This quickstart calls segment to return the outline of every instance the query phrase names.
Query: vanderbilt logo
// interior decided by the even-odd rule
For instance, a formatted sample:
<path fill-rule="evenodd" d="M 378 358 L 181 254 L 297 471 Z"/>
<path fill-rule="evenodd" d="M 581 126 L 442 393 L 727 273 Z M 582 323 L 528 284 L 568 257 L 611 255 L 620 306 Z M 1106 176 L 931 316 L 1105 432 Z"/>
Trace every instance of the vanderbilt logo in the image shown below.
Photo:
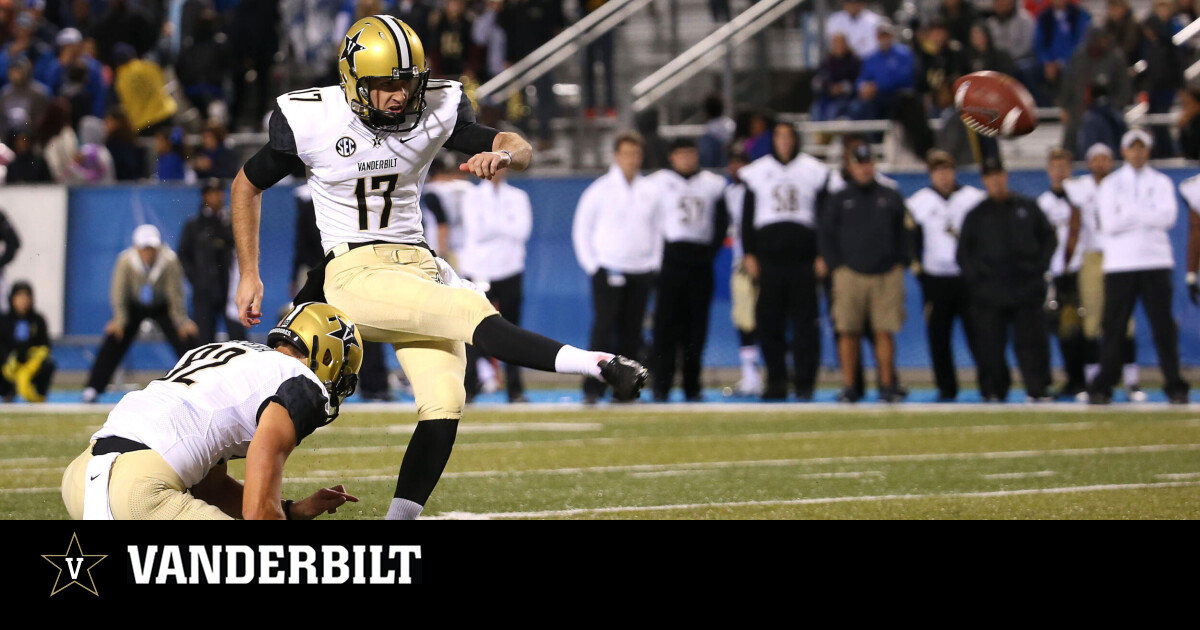
<path fill-rule="evenodd" d="M 349 157 L 355 153 L 356 149 L 356 143 L 352 138 L 343 136 L 337 142 L 335 146 L 336 152 L 343 157 Z"/>
<path fill-rule="evenodd" d="M 65 553 L 58 555 L 42 555 L 42 557 L 57 568 L 58 572 L 51 592 L 52 596 L 74 584 L 93 594 L 98 596 L 98 592 L 91 575 L 91 570 L 100 562 L 105 559 L 108 555 L 86 555 L 82 553 L 77 537 L 74 533 Z"/>

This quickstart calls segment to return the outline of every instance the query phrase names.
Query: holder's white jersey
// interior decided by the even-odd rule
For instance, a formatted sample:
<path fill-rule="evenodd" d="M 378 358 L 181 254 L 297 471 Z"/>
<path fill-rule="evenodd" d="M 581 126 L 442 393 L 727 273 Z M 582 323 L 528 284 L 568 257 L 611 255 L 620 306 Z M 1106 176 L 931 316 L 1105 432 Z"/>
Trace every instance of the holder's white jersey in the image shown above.
<path fill-rule="evenodd" d="M 474 112 L 459 82 L 430 79 L 425 94 L 427 108 L 415 130 L 403 133 L 383 133 L 368 128 L 351 110 L 339 85 L 296 91 L 279 96 L 269 127 L 272 148 L 297 155 L 309 169 L 308 181 L 324 248 L 327 252 L 338 244 L 375 241 L 415 244 L 424 242 L 419 194 L 431 162 L 456 131 L 475 122 Z"/>
<path fill-rule="evenodd" d="M 654 207 L 664 239 L 667 243 L 686 242 L 708 245 L 715 241 L 713 231 L 717 222 L 718 203 L 723 203 L 726 184 L 725 178 L 707 171 L 700 171 L 690 177 L 685 177 L 670 169 L 663 169 L 641 179 L 638 184 L 645 189 L 648 198 L 653 200 Z"/>
<path fill-rule="evenodd" d="M 184 354 L 174 369 L 142 390 L 125 395 L 110 413 L 104 425 L 91 439 L 113 436 L 141 442 L 163 457 L 188 487 L 198 483 L 221 461 L 245 456 L 260 416 L 270 402 L 275 402 L 287 409 L 296 428 L 298 442 L 325 423 L 330 412 L 328 394 L 315 375 L 303 362 L 260 344 L 245 342 L 205 344 Z"/>

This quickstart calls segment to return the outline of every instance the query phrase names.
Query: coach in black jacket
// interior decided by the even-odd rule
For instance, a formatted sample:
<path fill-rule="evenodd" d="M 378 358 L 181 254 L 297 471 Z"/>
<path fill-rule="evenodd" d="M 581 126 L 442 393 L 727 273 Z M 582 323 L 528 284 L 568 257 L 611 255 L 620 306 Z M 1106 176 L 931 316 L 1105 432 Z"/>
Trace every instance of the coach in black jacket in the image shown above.
<path fill-rule="evenodd" d="M 905 225 L 906 208 L 903 199 L 895 189 L 881 184 L 877 180 L 870 147 L 864 144 L 856 147 L 849 165 L 850 178 L 844 189 L 831 196 L 827 209 L 822 214 L 819 232 L 820 253 L 833 276 L 832 301 L 831 308 L 838 337 L 838 348 L 843 376 L 843 390 L 838 400 L 855 403 L 862 395 L 855 387 L 855 375 L 860 358 L 861 338 L 868 320 L 873 328 L 876 362 L 879 367 L 880 399 L 886 402 L 898 402 L 902 398 L 895 386 L 894 362 L 895 350 L 894 334 L 901 329 L 904 319 L 904 269 L 909 263 L 908 236 Z"/>
<path fill-rule="evenodd" d="M 1009 324 L 1014 327 L 1014 347 L 1027 394 L 1032 401 L 1047 399 L 1050 379 L 1049 344 L 1043 311 L 1047 287 L 1045 276 L 1057 244 L 1054 229 L 1034 200 L 1009 193 L 1007 172 L 997 158 L 986 158 L 983 164 L 983 182 L 989 196 L 966 216 L 961 232 L 956 256 L 970 294 L 970 319 L 975 330 L 981 394 L 986 402 L 1001 402 L 1006 400 L 1011 381 L 1005 355 Z"/>
<path fill-rule="evenodd" d="M 192 289 L 193 318 L 199 330 L 197 343 L 201 345 L 215 341 L 217 320 L 222 320 L 231 339 L 242 340 L 246 338 L 245 329 L 236 321 L 225 316 L 229 292 L 230 268 L 234 254 L 234 241 L 229 215 L 224 210 L 224 187 L 219 179 L 209 178 L 202 185 L 202 203 L 199 212 L 185 224 L 178 248 L 178 255 Z"/>

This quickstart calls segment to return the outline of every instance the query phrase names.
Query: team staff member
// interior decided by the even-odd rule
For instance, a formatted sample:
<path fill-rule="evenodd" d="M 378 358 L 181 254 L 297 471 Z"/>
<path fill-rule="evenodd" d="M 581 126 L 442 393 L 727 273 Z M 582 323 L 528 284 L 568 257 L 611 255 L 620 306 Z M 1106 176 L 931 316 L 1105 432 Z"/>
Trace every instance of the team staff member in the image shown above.
<path fill-rule="evenodd" d="M 57 366 L 51 354 L 51 344 L 45 319 L 35 308 L 32 286 L 28 282 L 19 281 L 13 284 L 9 299 L 10 308 L 8 312 L 0 316 L 0 374 L 0 398 L 10 403 L 16 393 L 27 402 L 44 402 Z"/>
<path fill-rule="evenodd" d="M 654 274 L 660 267 L 663 244 L 660 227 L 646 192 L 639 187 L 644 142 L 639 133 L 623 131 L 614 141 L 614 161 L 608 172 L 590 185 L 580 198 L 573 222 L 572 236 L 578 263 L 591 279 L 594 317 L 590 343 L 591 347 L 630 357 L 639 356 L 643 345 L 642 329 Z M 585 403 L 594 403 L 605 393 L 606 385 L 595 377 L 586 377 L 583 386 Z"/>
<path fill-rule="evenodd" d="M 741 375 L 734 389 L 738 395 L 761 395 L 763 385 L 759 367 L 759 352 L 756 327 L 755 309 L 758 296 L 758 287 L 755 279 L 751 278 L 745 267 L 741 233 L 743 208 L 747 190 L 740 176 L 741 169 L 748 164 L 748 158 L 743 149 L 735 146 L 730 149 L 727 167 L 729 182 L 724 194 L 724 199 L 730 219 L 729 231 L 732 253 L 732 268 L 730 281 L 731 319 L 739 334 L 739 359 Z"/>
<path fill-rule="evenodd" d="M 462 217 L 463 247 L 460 260 L 465 275 L 480 286 L 487 286 L 487 297 L 496 306 L 503 317 L 514 324 L 520 324 L 526 254 L 526 246 L 532 232 L 533 218 L 530 200 L 526 192 L 507 183 L 502 173 L 490 181 L 482 181 L 462 198 Z M 506 364 L 506 387 L 509 402 L 526 402 L 519 365 Z M 468 372 L 479 356 L 472 347 L 468 353 Z"/>
<path fill-rule="evenodd" d="M 1086 155 L 1089 173 L 1069 180 L 1063 184 L 1072 205 L 1080 210 L 1081 218 L 1077 242 L 1083 257 L 1078 277 L 1078 283 L 1084 341 L 1085 379 L 1089 385 L 1100 371 L 1100 338 L 1104 305 L 1104 280 L 1102 239 L 1099 233 L 1097 193 L 1100 183 L 1113 171 L 1113 152 L 1106 144 L 1098 143 L 1088 148 Z M 1131 401 L 1144 402 L 1148 396 L 1139 388 L 1139 371 L 1136 361 L 1137 351 L 1134 321 L 1131 316 L 1124 339 L 1122 352 L 1124 363 L 1123 380 Z M 1080 400 L 1087 400 L 1086 392 L 1076 397 Z"/>
<path fill-rule="evenodd" d="M 1185 180 L 1179 184 L 1179 191 L 1191 210 L 1189 214 L 1189 236 L 1186 255 L 1186 282 L 1189 300 L 1196 306 L 1200 306 L 1200 281 L 1197 276 L 1200 271 L 1200 175 L 1196 175 Z"/>
<path fill-rule="evenodd" d="M 656 401 L 666 402 L 673 384 L 678 353 L 683 352 L 682 373 L 685 400 L 701 401 L 701 362 L 707 335 L 714 280 L 713 264 L 728 231 L 729 216 L 724 199 L 726 183 L 723 177 L 700 169 L 699 151 L 693 140 L 679 139 L 672 143 L 668 157 L 670 168 L 659 171 L 643 179 L 640 185 L 645 188 L 659 221 L 664 240 L 662 266 L 658 282 L 653 332 L 655 361 L 654 396 Z"/>
<path fill-rule="evenodd" d="M 920 190 L 907 200 L 906 204 L 913 222 L 914 234 L 914 258 L 919 268 L 918 278 L 922 291 L 928 344 L 939 401 L 952 401 L 957 398 L 959 387 L 951 340 L 955 318 L 961 321 L 971 354 L 975 358 L 974 331 L 969 322 L 969 292 L 956 258 L 959 237 L 965 216 L 987 196 L 978 188 L 962 185 L 957 181 L 955 160 L 950 153 L 934 149 L 927 157 L 931 186 Z"/>
<path fill-rule="evenodd" d="M 197 343 L 204 344 L 215 341 L 217 318 L 223 319 L 230 339 L 239 340 L 245 339 L 245 329 L 234 319 L 225 319 L 230 280 L 230 266 L 234 251 L 234 240 L 228 211 L 225 206 L 223 185 L 219 179 L 209 178 L 202 184 L 202 202 L 199 213 L 186 223 L 180 239 L 178 256 L 192 289 L 192 312 L 198 328 Z"/>
<path fill-rule="evenodd" d="M 268 334 L 268 345 L 238 342 L 204 345 L 186 354 L 174 369 L 139 392 L 129 393 L 115 406 L 87 449 L 65 469 L 61 486 L 63 502 L 74 520 L 309 520 L 358 499 L 346 493 L 341 485 L 323 489 L 298 502 L 282 500 L 283 464 L 303 438 L 335 419 L 340 405 L 354 390 L 361 357 L 361 339 L 354 324 L 340 311 L 325 304 L 300 304 Z M 228 475 L 228 459 L 246 458 L 245 484 Z"/>
<path fill-rule="evenodd" d="M 988 157 L 982 164 L 983 182 L 989 197 L 967 214 L 962 227 L 956 257 L 970 292 L 971 305 L 970 322 L 974 328 L 981 393 L 986 402 L 1006 401 L 1011 381 L 1005 354 L 1009 325 L 1014 328 L 1014 348 L 1028 397 L 1036 402 L 1047 399 L 1050 381 L 1049 346 L 1043 311 L 1046 288 L 1044 277 L 1057 245 L 1054 229 L 1032 199 L 1012 194 L 1008 188 L 1008 175 L 998 158 Z"/>
<path fill-rule="evenodd" d="M 146 224 L 136 228 L 133 234 L 133 245 L 119 254 L 113 273 L 110 293 L 113 317 L 105 326 L 105 335 L 83 393 L 83 402 L 94 402 L 110 383 L 113 374 L 136 337 L 142 321 L 149 318 L 155 321 L 176 353 L 181 356 L 194 345 L 198 329 L 188 317 L 184 297 L 183 268 L 175 252 L 162 243 L 159 230 L 154 225 Z"/>
<path fill-rule="evenodd" d="M 1081 211 L 1071 203 L 1064 186 L 1072 171 L 1072 154 L 1067 149 L 1055 148 L 1050 151 L 1047 167 L 1050 188 L 1037 197 L 1038 205 L 1055 229 L 1058 244 L 1050 265 L 1053 289 L 1051 334 L 1057 336 L 1068 381 L 1057 395 L 1072 398 L 1086 390 L 1084 367 L 1084 339 L 1082 329 L 1078 283 L 1078 275 L 1082 266 L 1083 252 L 1079 245 Z"/>
<path fill-rule="evenodd" d="M 772 131 L 772 152 L 741 169 L 740 175 L 747 186 L 742 222 L 742 237 L 746 270 L 759 282 L 760 292 L 756 310 L 759 337 L 767 370 L 767 385 L 763 395 L 764 400 L 779 400 L 787 397 L 787 327 L 792 329 L 791 353 L 794 367 L 793 382 L 797 397 L 802 400 L 812 400 L 820 360 L 819 311 L 815 268 L 817 253 L 817 208 L 822 201 L 830 171 L 821 161 L 799 151 L 799 138 L 794 127 L 786 123 L 777 123 Z"/>
<path fill-rule="evenodd" d="M 1122 340 L 1127 321 L 1133 312 L 1135 301 L 1140 298 L 1149 321 L 1164 380 L 1164 390 L 1171 404 L 1185 404 L 1188 400 L 1188 385 L 1180 375 L 1177 326 L 1171 314 L 1173 254 L 1169 233 L 1179 216 L 1174 186 L 1170 178 L 1147 165 L 1152 144 L 1151 135 L 1143 129 L 1135 128 L 1125 133 L 1121 141 L 1122 155 L 1127 163 L 1103 181 L 1097 193 L 1099 226 L 1104 245 L 1105 297 L 1101 354 L 1101 369 L 1089 390 L 1089 403 L 1101 404 L 1111 403 L 1111 390 L 1117 379 L 1122 362 Z"/>
<path fill-rule="evenodd" d="M 831 196 L 820 226 L 820 253 L 833 275 L 832 307 L 836 329 L 839 335 L 838 348 L 842 369 L 843 389 L 838 399 L 843 402 L 856 402 L 862 397 L 855 385 L 855 374 L 859 366 L 862 334 L 868 318 L 874 330 L 876 359 L 880 374 L 880 401 L 897 403 L 903 399 L 895 386 L 895 333 L 902 328 L 904 317 L 904 267 L 909 264 L 908 237 L 905 222 L 907 212 L 902 198 L 896 190 L 877 182 L 872 152 L 869 146 L 862 144 L 855 148 L 850 164 L 851 179 L 846 182 L 844 190 Z"/>

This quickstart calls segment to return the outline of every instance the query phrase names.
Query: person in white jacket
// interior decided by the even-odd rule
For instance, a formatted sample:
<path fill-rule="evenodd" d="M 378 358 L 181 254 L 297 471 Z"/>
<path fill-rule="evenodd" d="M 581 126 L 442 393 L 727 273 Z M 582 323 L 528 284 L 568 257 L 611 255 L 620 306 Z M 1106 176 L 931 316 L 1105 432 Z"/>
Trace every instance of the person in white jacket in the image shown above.
<path fill-rule="evenodd" d="M 1164 381 L 1164 390 L 1171 404 L 1185 404 L 1188 400 L 1188 385 L 1180 375 L 1177 325 L 1172 316 L 1172 274 L 1174 259 L 1169 233 L 1179 219 L 1175 188 L 1170 178 L 1147 165 L 1152 144 L 1151 136 L 1144 129 L 1134 128 L 1122 136 L 1121 147 L 1126 164 L 1103 180 L 1098 191 L 1098 223 L 1104 251 L 1105 295 L 1100 372 L 1089 388 L 1089 401 L 1094 405 L 1111 403 L 1111 390 L 1120 374 L 1126 323 L 1133 311 L 1136 300 L 1140 299 L 1150 323 Z"/>
<path fill-rule="evenodd" d="M 460 270 L 480 287 L 486 287 L 487 297 L 498 309 L 502 317 L 520 326 L 526 251 L 526 246 L 531 234 L 533 220 L 530 199 L 526 192 L 507 183 L 502 173 L 489 181 L 482 181 L 463 195 L 462 214 L 463 247 L 460 258 Z M 519 366 L 506 363 L 506 388 L 509 402 L 526 402 Z M 472 383 L 471 373 L 479 356 L 471 345 L 468 349 L 468 384 Z M 469 398 L 473 392 L 468 388 Z"/>
<path fill-rule="evenodd" d="M 661 264 L 663 240 L 648 189 L 639 185 L 644 141 L 636 132 L 625 132 L 618 135 L 614 143 L 614 163 L 608 172 L 590 185 L 581 196 L 574 218 L 572 236 L 578 263 L 591 280 L 594 316 L 591 338 L 592 347 L 603 350 L 619 348 L 622 356 L 639 357 L 643 342 L 642 332 L 648 298 L 654 276 Z M 584 402 L 590 404 L 596 402 L 604 393 L 606 386 L 600 381 L 590 377 L 584 379 Z"/>

